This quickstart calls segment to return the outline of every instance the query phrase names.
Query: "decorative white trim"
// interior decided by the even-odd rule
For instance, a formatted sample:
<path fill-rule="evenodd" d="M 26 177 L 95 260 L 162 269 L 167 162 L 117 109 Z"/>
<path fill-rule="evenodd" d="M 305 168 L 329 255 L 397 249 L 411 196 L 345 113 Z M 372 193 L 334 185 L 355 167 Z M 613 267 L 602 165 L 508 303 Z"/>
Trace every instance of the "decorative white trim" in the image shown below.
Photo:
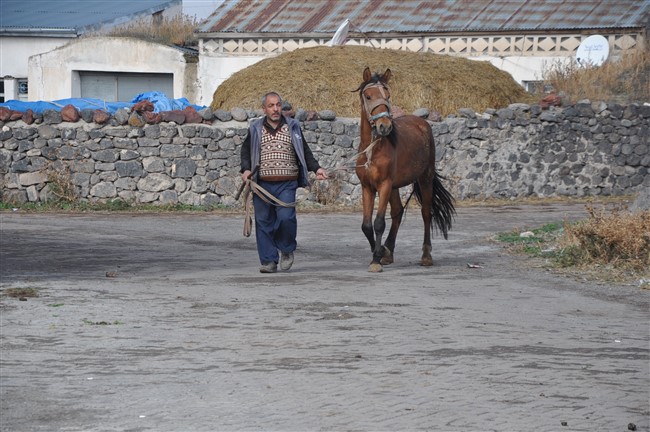
<path fill-rule="evenodd" d="M 408 36 L 402 37 L 368 38 L 353 37 L 348 40 L 347 45 L 365 46 L 401 50 L 412 52 L 425 52 L 466 57 L 479 56 L 550 56 L 569 56 L 574 54 L 582 41 L 589 35 L 577 34 L 537 35 L 469 35 L 430 36 L 420 37 Z M 202 39 L 200 45 L 200 54 L 238 55 L 272 55 L 293 51 L 297 49 L 325 45 L 329 42 L 329 38 L 305 37 L 276 37 L 266 38 L 250 36 L 252 37 L 206 39 Z M 636 49 L 644 45 L 642 33 L 607 34 L 611 52 L 616 53 L 625 50 Z"/>

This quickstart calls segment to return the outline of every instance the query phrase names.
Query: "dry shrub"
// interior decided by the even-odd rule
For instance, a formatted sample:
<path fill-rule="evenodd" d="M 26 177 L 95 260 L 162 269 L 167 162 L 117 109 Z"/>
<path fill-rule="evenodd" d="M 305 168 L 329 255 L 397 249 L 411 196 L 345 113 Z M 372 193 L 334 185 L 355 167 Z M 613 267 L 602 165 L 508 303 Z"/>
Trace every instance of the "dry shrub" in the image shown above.
<path fill-rule="evenodd" d="M 39 297 L 39 292 L 38 288 L 27 287 L 25 288 L 8 288 L 3 291 L 3 294 L 8 297 L 17 298 L 32 298 Z"/>
<path fill-rule="evenodd" d="M 650 267 L 650 210 L 632 212 L 616 207 L 608 212 L 605 208 L 598 210 L 591 206 L 587 206 L 588 218 L 575 224 L 565 224 L 565 234 L 560 240 L 564 250 L 571 256 L 572 263 L 578 265 L 590 265 L 595 264 L 610 265 L 616 268 L 643 271 L 647 271 Z"/>
<path fill-rule="evenodd" d="M 501 108 L 515 102 L 532 102 L 531 96 L 507 73 L 486 62 L 429 53 L 417 53 L 360 46 L 340 46 L 334 47 L 320 46 L 296 50 L 266 59 L 237 72 L 218 87 L 214 93 L 211 108 L 230 110 L 237 107 L 255 109 L 260 107 L 262 95 L 269 91 L 276 91 L 296 109 L 319 111 L 327 109 L 333 110 L 341 117 L 358 117 L 360 112 L 359 99 L 355 91 L 361 82 L 364 68 L 369 66 L 372 71 L 382 73 L 389 67 L 393 73 L 391 87 L 393 103 L 409 113 L 419 108 L 427 108 L 445 115 L 457 112 L 459 108 L 471 108 L 480 113 L 488 108 Z"/>
<path fill-rule="evenodd" d="M 335 203 L 340 195 L 341 189 L 341 180 L 338 176 L 333 176 L 327 180 L 314 181 L 311 188 L 317 202 L 323 205 L 331 205 Z"/>
<path fill-rule="evenodd" d="M 565 62 L 557 62 L 551 65 L 544 73 L 544 81 L 552 86 L 554 91 L 563 93 L 573 102 L 583 99 L 589 99 L 593 101 L 605 101 L 622 103 L 639 102 L 645 102 L 650 100 L 650 52 L 646 50 L 636 50 L 623 53 L 619 59 L 609 60 L 599 67 L 589 66 L 580 66 L 575 59 Z"/>
<path fill-rule="evenodd" d="M 154 42 L 170 45 L 186 46 L 195 45 L 197 41 L 194 35 L 199 23 L 196 18 L 186 15 L 164 18 L 160 23 L 156 24 L 152 22 L 143 21 L 115 27 L 103 35 L 117 37 L 131 37 Z M 87 36 L 98 36 L 96 32 Z"/>
<path fill-rule="evenodd" d="M 46 168 L 49 192 L 56 197 L 58 201 L 72 203 L 78 201 L 78 191 L 72 180 L 72 174 L 69 165 L 62 163 L 57 164 L 50 163 Z"/>

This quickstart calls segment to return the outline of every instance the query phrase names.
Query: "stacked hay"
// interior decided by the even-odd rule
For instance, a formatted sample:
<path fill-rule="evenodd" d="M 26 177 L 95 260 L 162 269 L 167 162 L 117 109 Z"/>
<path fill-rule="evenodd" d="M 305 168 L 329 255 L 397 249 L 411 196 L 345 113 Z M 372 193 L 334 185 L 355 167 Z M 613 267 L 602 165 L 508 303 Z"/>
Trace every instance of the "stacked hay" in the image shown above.
<path fill-rule="evenodd" d="M 357 46 L 345 46 L 329 47 L 318 47 L 301 49 L 263 60 L 234 74 L 214 92 L 211 109 L 231 110 L 236 107 L 254 109 L 259 108 L 261 96 L 269 91 L 276 91 L 296 109 L 301 108 L 308 111 L 334 110 L 339 117 L 358 117 L 360 109 L 358 95 L 352 92 L 361 84 L 363 70 L 367 65 L 374 72 L 382 73 L 389 67 L 394 75 L 391 81 L 392 102 L 405 112 L 410 113 L 419 108 L 427 108 L 445 115 L 456 113 L 461 108 L 471 108 L 478 112 L 491 108 L 501 108 L 516 102 L 532 103 L 532 97 L 506 73 L 486 62 L 428 53 L 417 53 Z"/>

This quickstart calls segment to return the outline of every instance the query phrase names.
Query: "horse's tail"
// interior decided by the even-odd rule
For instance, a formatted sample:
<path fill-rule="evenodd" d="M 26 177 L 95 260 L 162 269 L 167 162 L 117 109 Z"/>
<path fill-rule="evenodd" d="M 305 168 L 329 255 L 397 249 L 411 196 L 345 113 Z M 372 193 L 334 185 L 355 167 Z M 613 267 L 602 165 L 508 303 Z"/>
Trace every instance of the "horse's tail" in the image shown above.
<path fill-rule="evenodd" d="M 435 171 L 433 182 L 432 204 L 431 208 L 432 218 L 432 226 L 437 227 L 438 231 L 442 233 L 445 239 L 448 239 L 448 232 L 452 226 L 452 222 L 456 213 L 454 205 L 454 199 L 449 191 L 443 185 L 441 181 L 444 178 Z M 422 204 L 422 192 L 418 183 L 414 182 L 414 192 L 419 203 Z"/>

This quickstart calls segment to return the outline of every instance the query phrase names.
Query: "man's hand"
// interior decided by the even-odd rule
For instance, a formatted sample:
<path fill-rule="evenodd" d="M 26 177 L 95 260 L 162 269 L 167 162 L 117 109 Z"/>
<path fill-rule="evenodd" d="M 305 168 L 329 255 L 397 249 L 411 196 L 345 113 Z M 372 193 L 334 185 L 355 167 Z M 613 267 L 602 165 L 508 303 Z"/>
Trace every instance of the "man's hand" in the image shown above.
<path fill-rule="evenodd" d="M 328 174 L 326 170 L 325 169 L 321 167 L 316 172 L 316 178 L 319 180 L 324 180 L 328 178 Z"/>
<path fill-rule="evenodd" d="M 242 174 L 242 179 L 245 183 L 248 180 L 251 175 L 251 171 L 249 170 L 245 170 Z"/>

